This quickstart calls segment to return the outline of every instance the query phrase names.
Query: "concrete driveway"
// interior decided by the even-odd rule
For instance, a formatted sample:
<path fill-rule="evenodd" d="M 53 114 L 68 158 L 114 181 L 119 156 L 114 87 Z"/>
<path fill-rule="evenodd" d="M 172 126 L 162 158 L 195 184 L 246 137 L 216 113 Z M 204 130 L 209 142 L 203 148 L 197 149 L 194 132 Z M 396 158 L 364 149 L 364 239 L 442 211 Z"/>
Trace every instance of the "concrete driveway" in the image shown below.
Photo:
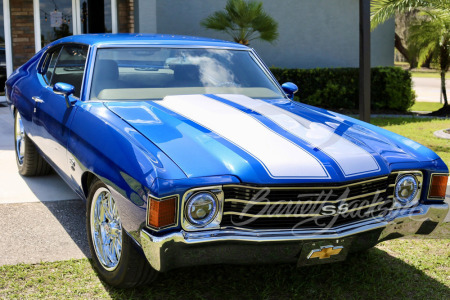
<path fill-rule="evenodd" d="M 417 95 L 416 101 L 421 102 L 435 102 L 440 103 L 441 80 L 438 78 L 428 78 L 412 77 L 414 88 Z M 447 95 L 450 96 L 450 79 L 446 81 Z"/>
<path fill-rule="evenodd" d="M 15 159 L 13 137 L 13 119 L 8 107 L 0 106 L 0 229 L 0 265 L 23 263 L 38 263 L 42 261 L 54 261 L 85 257 L 89 255 L 85 226 L 85 204 L 62 180 L 58 175 L 54 174 L 46 176 L 30 178 L 23 177 L 18 174 Z"/>

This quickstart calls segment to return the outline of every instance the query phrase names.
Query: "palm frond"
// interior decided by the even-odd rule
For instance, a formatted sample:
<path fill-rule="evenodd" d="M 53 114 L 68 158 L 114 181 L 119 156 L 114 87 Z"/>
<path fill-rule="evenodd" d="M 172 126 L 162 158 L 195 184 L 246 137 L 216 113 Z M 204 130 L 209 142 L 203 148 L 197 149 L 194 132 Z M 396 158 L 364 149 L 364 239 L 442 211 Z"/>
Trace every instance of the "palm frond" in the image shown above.
<path fill-rule="evenodd" d="M 278 23 L 265 13 L 261 13 L 258 17 L 253 20 L 252 25 L 252 26 L 256 32 L 257 30 L 260 34 L 259 38 L 266 41 L 271 42 L 275 41 L 278 37 L 279 36 L 278 29 Z"/>
<path fill-rule="evenodd" d="M 450 0 L 371 0 L 371 25 L 372 29 L 383 23 L 395 15 L 396 11 L 401 13 L 411 11 L 417 9 L 421 10 L 426 9 L 438 9 L 443 11 L 445 15 L 450 16 L 449 9 L 450 11 Z"/>
<path fill-rule="evenodd" d="M 448 53 L 444 50 L 449 48 L 448 42 L 450 39 L 450 20 L 440 17 L 439 14 L 433 14 L 434 10 L 431 10 L 426 13 L 427 18 L 415 21 L 417 22 L 409 27 L 409 32 L 410 32 L 408 40 L 409 47 L 412 48 L 417 49 L 419 65 L 422 65 L 430 54 L 443 64 L 442 68 L 448 68 L 448 64 L 443 62 L 448 60 Z"/>
<path fill-rule="evenodd" d="M 217 30 L 226 32 L 229 35 L 237 42 L 245 44 L 254 39 L 261 39 L 265 41 L 272 42 L 278 38 L 278 23 L 264 11 L 261 2 L 240 0 L 229 0 L 226 5 L 224 10 L 216 12 L 201 22 L 201 25 L 209 29 Z"/>
<path fill-rule="evenodd" d="M 221 30 L 232 29 L 233 27 L 232 23 L 228 15 L 223 12 L 219 11 L 217 12 L 216 12 L 212 15 L 208 17 L 201 22 L 201 25 L 207 28 L 215 30 Z"/>

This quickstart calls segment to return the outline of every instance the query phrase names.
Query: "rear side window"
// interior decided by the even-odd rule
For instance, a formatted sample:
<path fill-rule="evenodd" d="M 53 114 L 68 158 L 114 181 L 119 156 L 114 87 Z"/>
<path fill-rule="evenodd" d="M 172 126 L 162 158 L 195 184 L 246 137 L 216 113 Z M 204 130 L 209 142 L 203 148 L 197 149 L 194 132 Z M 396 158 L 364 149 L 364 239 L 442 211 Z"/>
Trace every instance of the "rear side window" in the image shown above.
<path fill-rule="evenodd" d="M 47 55 L 43 68 L 42 67 L 43 72 L 42 72 L 44 79 L 48 85 L 49 84 L 50 84 L 58 56 L 60 52 L 61 48 L 59 47 L 49 52 Z"/>
<path fill-rule="evenodd" d="M 58 59 L 55 67 L 53 76 L 51 80 L 51 85 L 60 82 L 67 83 L 73 85 L 75 88 L 74 96 L 80 97 L 80 94 L 87 55 L 88 51 L 88 47 L 84 45 L 65 45 L 62 49 Z"/>

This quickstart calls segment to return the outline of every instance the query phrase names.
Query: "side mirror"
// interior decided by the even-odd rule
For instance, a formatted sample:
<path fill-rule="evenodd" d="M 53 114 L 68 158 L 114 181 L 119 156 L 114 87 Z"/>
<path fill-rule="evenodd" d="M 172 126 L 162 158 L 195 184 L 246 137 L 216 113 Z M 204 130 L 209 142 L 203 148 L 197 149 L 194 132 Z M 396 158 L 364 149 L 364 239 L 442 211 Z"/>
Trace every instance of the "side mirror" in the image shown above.
<path fill-rule="evenodd" d="M 75 87 L 71 85 L 66 83 L 58 82 L 53 86 L 53 90 L 55 94 L 64 95 L 66 103 L 67 108 L 71 107 L 76 101 L 77 100 L 71 100 L 69 99 L 69 95 L 73 94 L 75 90 Z"/>
<path fill-rule="evenodd" d="M 287 82 L 281 85 L 283 90 L 292 101 L 294 99 L 294 95 L 298 90 L 298 86 L 295 84 L 291 82 Z"/>

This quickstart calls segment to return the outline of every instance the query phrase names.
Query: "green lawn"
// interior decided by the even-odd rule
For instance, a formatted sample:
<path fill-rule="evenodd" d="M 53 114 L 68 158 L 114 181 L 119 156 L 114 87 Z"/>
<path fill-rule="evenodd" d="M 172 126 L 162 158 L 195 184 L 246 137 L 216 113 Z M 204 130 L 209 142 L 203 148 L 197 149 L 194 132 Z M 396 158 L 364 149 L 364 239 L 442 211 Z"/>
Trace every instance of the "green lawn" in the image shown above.
<path fill-rule="evenodd" d="M 402 239 L 385 242 L 366 252 L 352 255 L 344 262 L 335 264 L 298 268 L 292 265 L 250 266 L 208 266 L 174 270 L 161 275 L 155 283 L 146 287 L 130 290 L 120 290 L 109 287 L 100 280 L 87 259 L 29 265 L 0 266 L 0 299 L 74 298 L 121 299 L 294 299 L 298 298 L 323 299 L 329 298 L 348 299 L 450 299 L 450 226 L 446 225 L 438 228 L 439 232 L 448 239 Z M 450 165 L 450 141 L 436 138 L 432 133 L 437 130 L 450 127 L 450 120 L 435 120 L 415 118 L 376 118 L 372 123 L 415 140 L 436 151 Z"/>
<path fill-rule="evenodd" d="M 440 72 L 437 65 L 436 67 L 435 64 L 432 69 L 424 68 L 417 68 L 410 70 L 412 75 L 412 77 L 416 77 L 435 78 L 440 78 Z M 400 67 L 404 69 L 409 69 L 409 63 L 405 62 L 395 62 L 395 66 Z M 446 78 L 450 80 L 450 72 L 446 72 Z"/>
<path fill-rule="evenodd" d="M 153 285 L 133 290 L 120 290 L 109 287 L 100 282 L 88 259 L 30 265 L 0 266 L 0 298 L 18 299 L 29 298 L 75 298 L 130 299 L 288 299 L 301 298 L 322 299 L 326 298 L 349 299 L 450 299 L 450 287 L 449 240 L 439 240 L 403 239 L 383 243 L 375 248 L 363 253 L 352 255 L 345 262 L 333 264 L 299 268 L 292 265 L 248 266 L 210 266 L 176 270 L 161 275 Z"/>
<path fill-rule="evenodd" d="M 410 109 L 410 111 L 435 111 L 443 107 L 443 104 L 438 103 L 434 102 L 416 102 Z"/>
<path fill-rule="evenodd" d="M 440 74 L 436 69 L 436 72 L 427 72 L 415 71 L 411 71 L 412 77 L 416 77 L 431 78 L 440 78 Z M 449 72 L 447 73 L 446 74 L 446 79 L 450 79 L 450 72 Z"/>

